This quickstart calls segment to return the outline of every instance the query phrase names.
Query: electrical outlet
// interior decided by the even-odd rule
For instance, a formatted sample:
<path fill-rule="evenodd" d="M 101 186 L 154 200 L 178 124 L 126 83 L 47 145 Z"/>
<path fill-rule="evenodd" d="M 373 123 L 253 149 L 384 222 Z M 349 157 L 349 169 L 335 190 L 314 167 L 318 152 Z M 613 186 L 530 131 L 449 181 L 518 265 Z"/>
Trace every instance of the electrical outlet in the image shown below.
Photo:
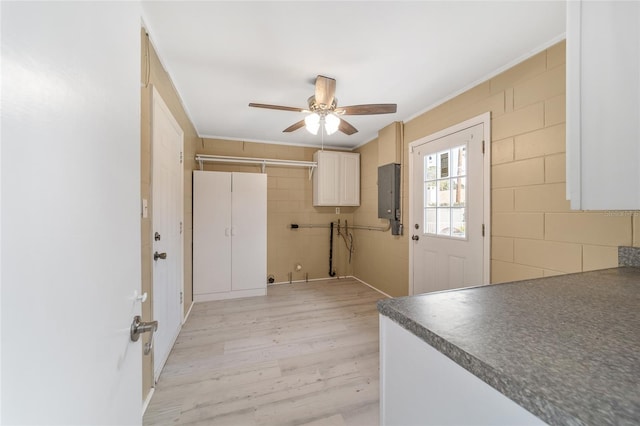
<path fill-rule="evenodd" d="M 335 213 L 338 214 L 340 214 L 340 207 L 336 207 L 335 209 Z"/>

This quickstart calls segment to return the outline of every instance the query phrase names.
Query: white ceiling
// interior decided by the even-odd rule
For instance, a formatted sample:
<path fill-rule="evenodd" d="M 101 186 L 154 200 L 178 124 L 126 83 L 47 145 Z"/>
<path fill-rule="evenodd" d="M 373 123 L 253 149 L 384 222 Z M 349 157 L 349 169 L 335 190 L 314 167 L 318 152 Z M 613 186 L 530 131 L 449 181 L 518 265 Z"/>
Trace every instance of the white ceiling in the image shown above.
<path fill-rule="evenodd" d="M 339 132 L 323 138 L 325 146 L 352 148 L 372 140 L 380 129 L 393 121 L 406 121 L 429 108 L 562 39 L 565 31 L 565 1 L 481 1 L 467 2 L 445 1 L 337 1 L 262 1 L 258 2 L 186 1 L 143 1 L 144 20 L 152 41 L 173 81 L 200 136 L 242 140 L 316 146 L 321 145 L 321 135 L 312 136 L 304 128 L 289 134 L 281 131 L 304 117 L 303 113 L 250 108 L 248 102 L 264 103 L 306 108 L 306 99 L 314 93 L 313 81 L 318 74 L 336 78 L 338 106 L 372 103 L 398 103 L 396 114 L 344 117 L 360 131 L 349 137 Z"/>

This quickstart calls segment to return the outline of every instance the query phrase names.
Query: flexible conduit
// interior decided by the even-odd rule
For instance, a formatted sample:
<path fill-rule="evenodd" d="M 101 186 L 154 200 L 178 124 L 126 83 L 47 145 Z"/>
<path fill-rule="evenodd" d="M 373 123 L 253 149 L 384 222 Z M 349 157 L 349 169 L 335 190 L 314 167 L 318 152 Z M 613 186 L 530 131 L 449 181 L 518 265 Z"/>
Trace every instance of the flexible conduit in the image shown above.
<path fill-rule="evenodd" d="M 350 225 L 348 229 L 356 229 L 365 230 L 387 232 L 390 228 L 390 223 L 385 227 L 370 226 L 360 225 Z M 319 224 L 290 224 L 290 229 L 307 228 L 329 228 L 334 225 L 331 221 L 331 225 Z"/>
<path fill-rule="evenodd" d="M 329 276 L 333 278 L 336 274 L 335 269 L 334 271 L 332 263 L 333 247 L 333 236 L 334 224 L 332 221 L 330 224 L 330 238 L 329 259 Z"/>

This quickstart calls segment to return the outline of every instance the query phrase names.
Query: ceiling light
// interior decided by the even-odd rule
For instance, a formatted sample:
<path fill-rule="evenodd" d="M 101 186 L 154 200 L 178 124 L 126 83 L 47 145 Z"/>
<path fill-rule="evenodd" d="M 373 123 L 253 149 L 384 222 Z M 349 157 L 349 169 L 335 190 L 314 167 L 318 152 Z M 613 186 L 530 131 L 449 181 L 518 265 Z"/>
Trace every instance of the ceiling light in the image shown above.
<path fill-rule="evenodd" d="M 330 135 L 334 133 L 338 130 L 340 122 L 340 118 L 339 118 L 335 115 L 331 113 L 326 115 L 324 119 L 325 123 L 325 128 L 327 135 Z"/>
<path fill-rule="evenodd" d="M 320 125 L 320 117 L 317 113 L 313 113 L 309 115 L 304 119 L 306 128 L 312 135 L 317 135 Z"/>

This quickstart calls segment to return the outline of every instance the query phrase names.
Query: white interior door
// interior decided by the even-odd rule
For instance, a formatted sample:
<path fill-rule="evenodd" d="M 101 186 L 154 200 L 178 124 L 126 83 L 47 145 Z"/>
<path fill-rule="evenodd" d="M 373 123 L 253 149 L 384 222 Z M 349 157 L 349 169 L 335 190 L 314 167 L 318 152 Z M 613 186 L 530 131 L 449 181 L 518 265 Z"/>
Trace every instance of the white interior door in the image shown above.
<path fill-rule="evenodd" d="M 488 258 L 488 245 L 484 243 L 488 238 L 487 218 L 485 214 L 488 200 L 488 185 L 485 191 L 485 159 L 483 152 L 483 142 L 485 138 L 485 123 L 469 125 L 452 128 L 412 144 L 412 191 L 411 229 L 413 294 L 477 285 L 485 283 L 485 262 Z"/>
<path fill-rule="evenodd" d="M 267 202 L 266 198 L 267 174 L 245 173 L 232 173 L 232 290 L 244 290 L 264 288 L 267 278 L 266 274 L 267 244 L 266 238 L 267 220 Z"/>
<path fill-rule="evenodd" d="M 142 309 L 133 295 L 141 290 L 140 233 L 140 5 L 135 2 L 2 2 L 2 163 L 2 248 L 1 252 L 2 278 L 2 361 L 1 424 L 78 425 L 133 425 L 142 423 L 141 340 L 130 342 L 130 324 Z"/>
<path fill-rule="evenodd" d="M 158 321 L 158 329 L 154 337 L 154 375 L 157 380 L 180 330 L 182 321 L 183 265 L 182 221 L 183 203 L 183 182 L 182 165 L 183 131 L 154 87 L 152 103 L 152 189 L 153 257 L 153 318 Z"/>
<path fill-rule="evenodd" d="M 194 231 L 193 240 L 193 269 L 194 301 L 202 301 L 209 300 L 211 294 L 231 291 L 231 178 L 232 174 L 227 172 L 203 171 L 193 171 L 193 178 Z"/>

